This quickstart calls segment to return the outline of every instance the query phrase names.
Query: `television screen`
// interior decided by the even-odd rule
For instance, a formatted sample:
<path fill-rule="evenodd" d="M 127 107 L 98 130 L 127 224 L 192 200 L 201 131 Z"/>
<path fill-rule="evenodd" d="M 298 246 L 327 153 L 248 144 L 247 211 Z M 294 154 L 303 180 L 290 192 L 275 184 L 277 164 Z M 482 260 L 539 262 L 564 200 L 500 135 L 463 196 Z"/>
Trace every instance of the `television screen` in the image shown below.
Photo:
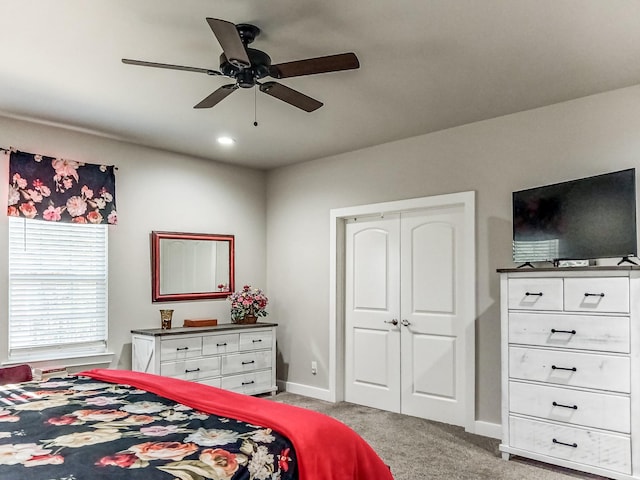
<path fill-rule="evenodd" d="M 558 260 L 578 260 L 632 256 L 637 255 L 635 177 L 635 168 L 536 188 L 513 192 L 513 257 L 515 262 L 553 261 Z"/>

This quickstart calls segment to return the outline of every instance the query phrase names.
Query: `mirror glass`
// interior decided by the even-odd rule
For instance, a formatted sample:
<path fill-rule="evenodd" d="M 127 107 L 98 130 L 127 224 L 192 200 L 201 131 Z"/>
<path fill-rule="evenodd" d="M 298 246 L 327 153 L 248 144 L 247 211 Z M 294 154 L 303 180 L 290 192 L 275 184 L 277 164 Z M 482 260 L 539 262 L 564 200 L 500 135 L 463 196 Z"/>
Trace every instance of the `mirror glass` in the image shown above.
<path fill-rule="evenodd" d="M 228 235 L 166 232 L 154 232 L 152 234 L 152 298 L 153 302 L 225 298 L 234 290 L 234 235 Z"/>

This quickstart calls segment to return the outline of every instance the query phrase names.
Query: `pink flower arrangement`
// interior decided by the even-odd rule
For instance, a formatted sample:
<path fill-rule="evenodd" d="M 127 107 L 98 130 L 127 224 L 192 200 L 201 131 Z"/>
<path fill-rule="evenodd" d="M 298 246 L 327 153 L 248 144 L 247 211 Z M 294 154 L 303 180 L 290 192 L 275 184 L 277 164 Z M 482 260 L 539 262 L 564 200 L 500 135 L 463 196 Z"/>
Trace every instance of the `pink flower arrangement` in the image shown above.
<path fill-rule="evenodd" d="M 268 303 L 268 299 L 264 294 L 262 290 L 256 288 L 252 289 L 250 285 L 244 285 L 242 290 L 233 293 L 227 298 L 231 303 L 231 319 L 235 322 L 243 318 L 248 315 L 253 315 L 257 317 L 263 317 L 268 314 L 265 310 Z"/>

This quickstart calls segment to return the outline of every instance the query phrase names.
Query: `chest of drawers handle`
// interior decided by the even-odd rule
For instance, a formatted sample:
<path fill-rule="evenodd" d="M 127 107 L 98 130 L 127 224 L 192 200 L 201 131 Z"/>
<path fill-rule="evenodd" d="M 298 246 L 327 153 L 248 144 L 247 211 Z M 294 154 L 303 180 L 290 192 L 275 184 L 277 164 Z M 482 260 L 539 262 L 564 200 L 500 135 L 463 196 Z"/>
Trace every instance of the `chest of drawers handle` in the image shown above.
<path fill-rule="evenodd" d="M 255 360 L 250 360 L 252 361 L 244 361 L 243 360 L 242 365 L 252 364 L 255 363 Z"/>
<path fill-rule="evenodd" d="M 568 405 L 560 404 L 555 401 L 553 401 L 552 404 L 555 407 L 559 407 L 577 410 L 579 406 L 575 405 Z"/>
<path fill-rule="evenodd" d="M 227 345 L 226 341 L 225 343 L 217 343 L 216 346 L 219 347 L 223 346 L 227 346 Z"/>
<path fill-rule="evenodd" d="M 560 330 L 552 328 L 551 331 L 551 333 L 568 333 L 574 335 L 576 334 L 576 330 Z"/>
<path fill-rule="evenodd" d="M 551 368 L 554 370 L 563 370 L 576 372 L 578 368 L 574 367 L 569 368 L 565 367 L 558 367 L 554 365 L 553 364 Z"/>
<path fill-rule="evenodd" d="M 543 293 L 541 292 L 531 293 L 533 292 L 526 292 L 525 295 L 528 296 L 543 296 Z"/>
<path fill-rule="evenodd" d="M 187 350 L 190 348 L 188 347 L 177 347 L 176 350 L 179 351 Z"/>
<path fill-rule="evenodd" d="M 262 342 L 262 339 L 255 339 L 251 342 L 256 343 L 258 343 Z"/>
<path fill-rule="evenodd" d="M 242 382 L 242 385 L 248 385 L 253 384 L 256 382 L 252 380 L 253 381 L 250 381 Z"/>
<path fill-rule="evenodd" d="M 553 440 L 552 440 L 554 444 L 564 445 L 569 447 L 576 448 L 578 447 L 577 443 L 571 443 L 571 444 L 559 441 L 557 439 L 553 438 Z"/>
<path fill-rule="evenodd" d="M 200 371 L 200 368 L 195 368 L 197 369 L 185 369 L 185 373 L 189 373 L 196 372 Z"/>
<path fill-rule="evenodd" d="M 587 297 L 593 296 L 596 297 L 605 297 L 605 293 L 584 293 L 584 296 Z"/>

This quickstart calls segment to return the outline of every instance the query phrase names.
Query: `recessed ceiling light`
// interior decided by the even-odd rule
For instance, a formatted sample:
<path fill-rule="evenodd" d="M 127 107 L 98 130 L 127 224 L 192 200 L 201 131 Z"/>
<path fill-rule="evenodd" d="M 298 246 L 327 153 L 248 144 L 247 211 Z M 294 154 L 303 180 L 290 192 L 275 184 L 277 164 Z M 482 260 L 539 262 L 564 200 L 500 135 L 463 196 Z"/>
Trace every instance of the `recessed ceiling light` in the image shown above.
<path fill-rule="evenodd" d="M 218 137 L 217 141 L 222 145 L 232 145 L 236 142 L 235 141 L 233 138 L 226 136 L 220 136 L 222 137 Z"/>

